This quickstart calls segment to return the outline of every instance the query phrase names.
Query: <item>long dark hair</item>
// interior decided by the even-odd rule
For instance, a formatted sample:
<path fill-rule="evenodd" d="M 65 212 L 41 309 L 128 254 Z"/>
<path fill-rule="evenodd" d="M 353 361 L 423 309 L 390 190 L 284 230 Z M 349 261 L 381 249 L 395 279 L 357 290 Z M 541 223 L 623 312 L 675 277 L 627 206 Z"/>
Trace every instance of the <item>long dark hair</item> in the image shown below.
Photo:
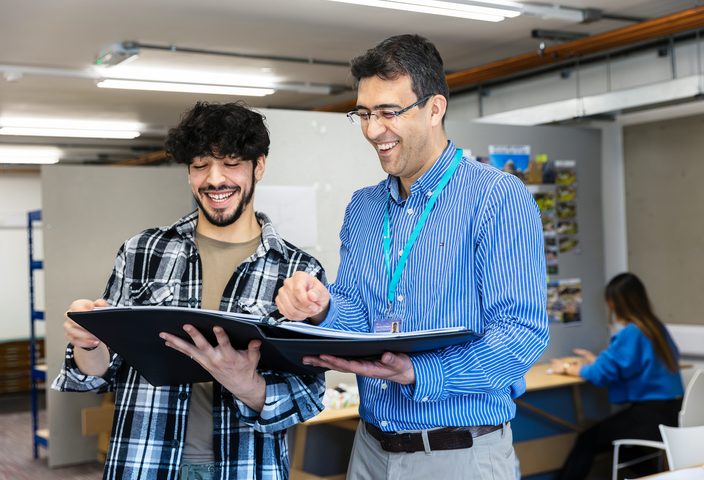
<path fill-rule="evenodd" d="M 664 325 L 653 312 L 645 287 L 639 278 L 631 273 L 623 273 L 612 278 L 605 288 L 605 298 L 611 313 L 623 321 L 635 324 L 651 341 L 657 355 L 666 365 L 670 371 L 675 372 L 679 368 L 676 356 L 671 345 Z"/>

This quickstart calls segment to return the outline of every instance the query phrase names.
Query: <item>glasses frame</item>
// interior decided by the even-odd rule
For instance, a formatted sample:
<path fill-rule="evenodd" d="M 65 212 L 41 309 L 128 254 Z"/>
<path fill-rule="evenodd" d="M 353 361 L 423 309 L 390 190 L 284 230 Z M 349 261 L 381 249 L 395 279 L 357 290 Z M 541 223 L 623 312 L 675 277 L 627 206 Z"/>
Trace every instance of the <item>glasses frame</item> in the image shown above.
<path fill-rule="evenodd" d="M 418 100 L 412 104 L 399 110 L 383 109 L 370 110 L 367 114 L 368 115 L 366 119 L 362 117 L 359 109 L 353 110 L 346 113 L 346 115 L 351 124 L 356 125 L 361 125 L 368 122 L 373 118 L 375 118 L 377 122 L 391 122 L 397 119 L 401 115 L 413 108 L 425 102 L 436 94 L 428 94 Z M 389 114 L 393 117 L 387 118 L 381 113 Z"/>

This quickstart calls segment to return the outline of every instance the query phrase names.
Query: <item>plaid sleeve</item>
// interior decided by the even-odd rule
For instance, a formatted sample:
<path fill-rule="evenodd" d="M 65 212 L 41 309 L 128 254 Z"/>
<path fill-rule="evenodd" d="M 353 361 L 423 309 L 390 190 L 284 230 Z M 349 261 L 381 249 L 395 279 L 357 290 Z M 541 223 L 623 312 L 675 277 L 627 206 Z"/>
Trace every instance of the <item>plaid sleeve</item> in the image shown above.
<path fill-rule="evenodd" d="M 287 373 L 268 371 L 259 371 L 266 383 L 266 394 L 264 406 L 261 412 L 252 409 L 243 402 L 230 393 L 226 399 L 228 404 L 239 412 L 240 419 L 257 431 L 264 433 L 271 433 L 287 429 L 300 422 L 306 421 L 320 413 L 324 408 L 322 401 L 325 389 L 325 378 L 323 374 L 317 375 L 295 375 Z"/>
<path fill-rule="evenodd" d="M 95 391 L 99 393 L 112 391 L 117 372 L 123 362 L 122 357 L 110 350 L 110 360 L 107 371 L 101 376 L 84 375 L 75 363 L 74 348 L 73 344 L 68 344 L 65 354 L 64 362 L 59 374 L 53 382 L 51 389 L 67 392 L 82 392 Z M 118 252 L 115 260 L 113 269 L 106 288 L 103 297 L 109 304 L 114 306 L 118 304 L 123 295 L 124 285 L 124 271 L 127 247 L 123 245 Z"/>
<path fill-rule="evenodd" d="M 83 374 L 77 366 L 74 357 L 74 346 L 69 343 L 66 349 L 64 363 L 59 374 L 52 384 L 52 389 L 64 392 L 83 392 L 94 391 L 98 393 L 108 392 L 113 390 L 113 382 L 118 370 L 122 364 L 122 358 L 111 351 L 111 359 L 106 373 L 102 376 L 93 376 Z"/>

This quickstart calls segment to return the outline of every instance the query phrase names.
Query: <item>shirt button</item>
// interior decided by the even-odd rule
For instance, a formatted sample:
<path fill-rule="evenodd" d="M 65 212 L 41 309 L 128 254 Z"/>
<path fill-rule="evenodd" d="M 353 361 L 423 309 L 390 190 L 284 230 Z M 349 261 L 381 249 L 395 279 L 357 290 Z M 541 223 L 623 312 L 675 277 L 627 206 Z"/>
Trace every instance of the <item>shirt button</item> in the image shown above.
<path fill-rule="evenodd" d="M 184 392 L 180 392 L 178 396 L 179 399 L 183 401 L 187 400 L 189 396 L 188 393 Z"/>
<path fill-rule="evenodd" d="M 413 215 L 414 212 L 413 208 L 408 208 L 407 210 L 407 214 L 409 215 Z"/>
<path fill-rule="evenodd" d="M 389 424 L 388 423 L 387 421 L 381 421 L 380 424 L 380 426 L 385 427 Z"/>
<path fill-rule="evenodd" d="M 398 301 L 401 302 L 404 300 L 404 296 L 402 295 L 398 295 L 397 298 Z"/>
<path fill-rule="evenodd" d="M 179 441 L 177 440 L 172 440 L 171 445 L 172 448 L 178 448 L 179 446 Z"/>
<path fill-rule="evenodd" d="M 380 387 L 382 390 L 386 390 L 388 388 L 388 384 L 386 383 L 382 383 L 380 386 Z"/>
<path fill-rule="evenodd" d="M 195 307 L 197 305 L 198 301 L 195 297 L 193 297 L 188 300 L 188 304 L 192 307 Z"/>
<path fill-rule="evenodd" d="M 432 191 L 428 191 L 426 194 L 427 197 L 431 197 L 433 194 L 433 192 Z"/>
<path fill-rule="evenodd" d="M 399 257 L 401 257 L 403 254 L 403 249 L 400 249 L 398 252 Z"/>
<path fill-rule="evenodd" d="M 422 402 L 426 402 L 430 399 L 426 396 L 425 396 L 424 397 L 423 396 L 421 400 Z"/>

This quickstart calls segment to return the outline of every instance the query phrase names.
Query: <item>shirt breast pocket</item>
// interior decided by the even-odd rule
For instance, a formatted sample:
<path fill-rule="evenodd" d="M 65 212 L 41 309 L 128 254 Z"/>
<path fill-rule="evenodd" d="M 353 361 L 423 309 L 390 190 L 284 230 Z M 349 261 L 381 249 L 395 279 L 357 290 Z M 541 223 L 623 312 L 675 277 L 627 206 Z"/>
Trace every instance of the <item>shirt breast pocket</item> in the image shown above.
<path fill-rule="evenodd" d="M 158 306 L 169 305 L 173 302 L 174 295 L 172 287 L 165 283 L 151 282 L 145 284 L 135 283 L 130 286 L 130 305 L 135 306 Z"/>

